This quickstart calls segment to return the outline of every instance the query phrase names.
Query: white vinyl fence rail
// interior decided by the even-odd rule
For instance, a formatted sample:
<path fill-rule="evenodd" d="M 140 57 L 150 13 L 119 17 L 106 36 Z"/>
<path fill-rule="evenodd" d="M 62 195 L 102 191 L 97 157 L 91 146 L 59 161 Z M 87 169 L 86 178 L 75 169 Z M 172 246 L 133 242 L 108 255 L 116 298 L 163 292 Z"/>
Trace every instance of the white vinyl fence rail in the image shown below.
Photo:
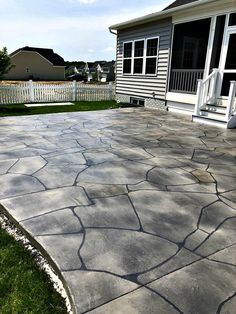
<path fill-rule="evenodd" d="M 0 104 L 34 103 L 60 102 L 71 101 L 92 101 L 111 100 L 115 99 L 115 88 L 114 84 L 110 83 L 107 85 L 96 85 L 82 84 L 75 81 L 71 82 L 67 82 L 63 84 L 46 84 L 31 81 L 13 85 L 0 85 Z"/>

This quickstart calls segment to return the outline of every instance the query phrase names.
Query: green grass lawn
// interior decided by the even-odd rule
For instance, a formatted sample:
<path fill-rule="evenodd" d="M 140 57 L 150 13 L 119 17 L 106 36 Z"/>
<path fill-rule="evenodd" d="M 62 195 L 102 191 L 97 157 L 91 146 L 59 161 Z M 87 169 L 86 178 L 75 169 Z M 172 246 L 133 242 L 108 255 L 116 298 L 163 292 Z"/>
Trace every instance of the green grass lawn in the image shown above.
<path fill-rule="evenodd" d="M 114 101 L 106 101 L 88 102 L 84 102 L 80 101 L 82 102 L 75 102 L 74 105 L 68 106 L 57 106 L 35 107 L 27 107 L 22 104 L 2 105 L 0 105 L 0 115 L 1 117 L 6 116 L 13 116 L 28 115 L 43 114 L 54 113 L 67 112 L 84 111 L 101 110 L 113 108 L 117 108 L 120 106 Z"/>
<path fill-rule="evenodd" d="M 61 314 L 67 313 L 64 301 L 60 295 L 54 290 L 52 285 L 45 273 L 39 269 L 29 252 L 25 250 L 25 249 L 3 230 L 0 227 L 0 314 Z"/>

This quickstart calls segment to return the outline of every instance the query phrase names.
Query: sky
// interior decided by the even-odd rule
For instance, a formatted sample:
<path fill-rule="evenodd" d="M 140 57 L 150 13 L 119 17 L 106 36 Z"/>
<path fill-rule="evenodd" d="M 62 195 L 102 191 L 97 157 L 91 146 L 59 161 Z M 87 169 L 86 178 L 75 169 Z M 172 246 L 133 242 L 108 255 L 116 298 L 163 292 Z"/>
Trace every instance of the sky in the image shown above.
<path fill-rule="evenodd" d="M 116 36 L 110 33 L 108 29 L 110 25 L 118 23 L 144 15 L 156 12 L 161 10 L 173 1 L 167 0 L 147 0 L 143 1 L 135 0 L 0 0 L 0 48 L 6 46 L 9 53 L 21 47 L 28 46 L 35 47 L 52 48 L 55 52 L 59 54 L 67 61 L 80 61 L 110 60 L 115 59 L 115 54 Z"/>

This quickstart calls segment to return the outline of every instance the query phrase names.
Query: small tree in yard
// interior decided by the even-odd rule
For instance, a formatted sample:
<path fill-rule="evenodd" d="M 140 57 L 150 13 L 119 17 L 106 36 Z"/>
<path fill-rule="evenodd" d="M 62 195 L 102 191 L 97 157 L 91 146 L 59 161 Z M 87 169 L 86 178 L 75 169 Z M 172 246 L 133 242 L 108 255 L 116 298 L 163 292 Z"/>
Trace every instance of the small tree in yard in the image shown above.
<path fill-rule="evenodd" d="M 0 50 L 0 78 L 1 80 L 4 76 L 4 75 L 8 73 L 9 71 L 13 66 L 11 65 L 11 61 L 10 57 L 7 52 L 7 48 L 5 47 L 4 46 L 2 50 Z"/>

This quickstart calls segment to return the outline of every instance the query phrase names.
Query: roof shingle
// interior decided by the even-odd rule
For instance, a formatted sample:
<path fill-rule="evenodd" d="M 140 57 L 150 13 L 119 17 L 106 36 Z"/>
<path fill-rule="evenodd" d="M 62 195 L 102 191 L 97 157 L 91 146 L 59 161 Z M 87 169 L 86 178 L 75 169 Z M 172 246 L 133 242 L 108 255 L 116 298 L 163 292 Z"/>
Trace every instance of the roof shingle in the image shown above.
<path fill-rule="evenodd" d="M 175 1 L 165 8 L 163 11 L 166 10 L 170 9 L 184 5 L 197 1 L 199 0 L 177 0 Z"/>

